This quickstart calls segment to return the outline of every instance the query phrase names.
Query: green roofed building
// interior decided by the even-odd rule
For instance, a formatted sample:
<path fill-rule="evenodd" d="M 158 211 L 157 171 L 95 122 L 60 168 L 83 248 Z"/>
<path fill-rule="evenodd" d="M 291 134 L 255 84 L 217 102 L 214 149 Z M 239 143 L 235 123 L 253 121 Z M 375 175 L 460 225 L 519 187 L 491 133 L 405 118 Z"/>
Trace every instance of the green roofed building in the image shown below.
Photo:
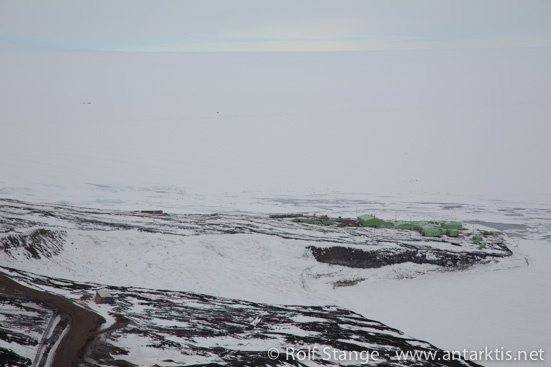
<path fill-rule="evenodd" d="M 458 237 L 459 233 L 460 232 L 456 229 L 447 229 L 446 232 L 447 236 L 452 237 Z"/>
<path fill-rule="evenodd" d="M 386 228 L 393 227 L 392 223 L 386 222 L 372 215 L 362 215 L 357 218 L 359 223 L 363 226 L 369 227 Z"/>
<path fill-rule="evenodd" d="M 442 222 L 441 225 L 442 228 L 447 229 L 445 230 L 452 229 L 461 230 L 462 228 L 462 224 L 459 222 Z"/>
<path fill-rule="evenodd" d="M 430 224 L 420 225 L 420 232 L 423 236 L 432 237 L 440 237 L 442 233 L 441 229 L 438 226 Z"/>

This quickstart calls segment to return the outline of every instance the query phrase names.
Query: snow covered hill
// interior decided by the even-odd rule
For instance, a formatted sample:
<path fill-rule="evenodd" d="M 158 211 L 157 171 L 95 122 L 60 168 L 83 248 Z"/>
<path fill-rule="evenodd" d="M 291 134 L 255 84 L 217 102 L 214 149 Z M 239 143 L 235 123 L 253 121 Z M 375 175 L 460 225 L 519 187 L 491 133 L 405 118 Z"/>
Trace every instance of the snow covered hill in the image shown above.
<path fill-rule="evenodd" d="M 297 366 L 356 365 L 373 364 L 389 366 L 475 366 L 479 364 L 450 358 L 445 352 L 428 343 L 405 336 L 400 331 L 337 306 L 295 306 L 262 304 L 186 292 L 159 290 L 130 287 L 105 286 L 104 284 L 82 283 L 47 277 L 6 268 L 0 269 L 19 281 L 61 294 L 76 301 L 91 300 L 97 288 L 108 289 L 116 300 L 115 306 L 87 303 L 89 307 L 113 320 L 99 331 L 85 357 L 86 361 L 97 365 L 140 366 L 204 366 Z M 13 357 L 13 366 L 25 366 L 28 359 Z M 13 335 L 8 346 L 25 351 Z M 407 359 L 415 355 L 431 357 L 419 360 Z M 0 347 L 0 357 L 11 356 Z M 28 303 L 18 308 L 29 307 Z M 5 337 L 0 343 L 5 344 Z"/>
<path fill-rule="evenodd" d="M 305 317 L 315 310 L 316 328 L 334 328 L 333 324 L 347 324 L 345 319 L 320 320 L 335 312 L 343 317 L 350 311 L 325 306 L 335 304 L 352 310 L 366 318 L 377 320 L 448 350 L 480 348 L 484 341 L 471 345 L 459 337 L 469 334 L 464 331 L 449 343 L 450 338 L 441 335 L 434 320 L 459 320 L 445 327 L 446 333 L 467 324 L 473 330 L 482 325 L 481 318 L 469 314 L 470 320 L 465 324 L 461 314 L 473 304 L 481 304 L 491 308 L 497 319 L 505 317 L 474 286 L 477 279 L 488 279 L 487 274 L 497 274 L 496 283 L 511 282 L 510 270 L 527 269 L 533 259 L 519 251 L 519 243 L 508 236 L 489 237 L 487 249 L 481 249 L 470 241 L 468 236 L 440 241 L 429 240 L 412 231 L 340 226 L 320 226 L 242 213 L 149 215 L 136 212 L 86 208 L 49 204 L 34 204 L 11 200 L 1 200 L 0 266 L 10 274 L 26 282 L 79 301 L 84 298 L 87 304 L 107 318 L 104 329 L 115 328 L 109 339 L 113 349 L 129 354 L 118 358 L 140 365 L 156 364 L 160 358 L 158 346 L 174 363 L 211 362 L 234 365 L 243 357 L 254 366 L 261 353 L 273 345 L 278 351 L 304 344 L 308 340 L 317 345 L 337 346 L 326 340 L 309 339 L 312 325 L 303 325 L 295 317 Z M 266 330 L 270 338 L 255 336 L 248 331 L 225 331 L 214 336 L 182 335 L 185 325 L 180 321 L 170 324 L 170 314 L 203 319 L 204 307 L 213 307 L 243 327 L 280 308 L 288 316 L 272 318 Z M 480 215 L 476 230 L 480 231 L 499 222 L 511 235 L 545 237 L 545 227 L 514 227 L 486 215 Z M 121 300 L 115 308 L 91 303 L 90 298 L 97 287 L 107 287 Z M 515 345 L 513 334 L 502 333 L 511 349 L 522 347 L 537 349 L 544 323 L 536 329 L 537 335 Z M 374 266 L 362 266 L 341 260 L 352 254 L 354 258 L 384 258 L 392 261 Z M 476 297 L 442 298 L 443 287 L 450 291 L 473 287 Z M 521 295 L 515 303 L 522 304 L 522 296 L 547 305 L 550 299 L 545 292 Z M 368 348 L 373 342 L 368 331 L 366 338 L 352 343 Z M 334 339 L 342 341 L 350 336 L 340 328 Z M 187 348 L 187 358 L 177 359 L 180 348 Z M 418 258 L 415 262 L 403 254 L 413 250 Z M 427 303 L 439 305 L 437 312 L 424 303 L 434 298 L 438 298 Z M 113 357 L 108 353 L 94 358 L 106 361 Z M 157 310 L 165 306 L 175 308 L 173 312 Z M 427 284 L 434 284 L 434 293 L 425 289 Z M 450 256 L 467 261 L 450 262 Z M 189 312 L 195 302 L 204 304 Z M 534 314 L 517 320 L 531 321 Z M 25 355 L 29 359 L 34 352 L 32 347 Z M 222 350 L 232 350 L 231 355 L 220 354 Z M 398 332 L 399 340 L 409 339 Z M 487 335 L 495 335 L 491 330 L 485 329 Z M 290 336 L 271 338 L 274 334 Z M 397 349 L 407 350 L 406 343 Z M 362 328 L 353 331 L 363 335 Z M 336 248 L 341 254 L 331 254 Z M 196 352 L 206 347 L 208 352 Z M 430 316 L 423 313 L 434 310 Z"/>

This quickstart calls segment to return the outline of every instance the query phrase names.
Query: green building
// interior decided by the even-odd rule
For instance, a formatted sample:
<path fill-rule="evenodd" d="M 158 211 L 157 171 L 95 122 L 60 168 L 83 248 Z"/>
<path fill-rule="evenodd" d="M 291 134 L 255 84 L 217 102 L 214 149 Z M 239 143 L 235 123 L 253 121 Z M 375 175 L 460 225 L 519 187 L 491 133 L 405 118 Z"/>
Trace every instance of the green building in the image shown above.
<path fill-rule="evenodd" d="M 442 234 L 441 228 L 437 226 L 432 224 L 425 224 L 418 227 L 420 228 L 420 232 L 423 236 L 432 237 L 440 237 Z"/>
<path fill-rule="evenodd" d="M 447 229 L 446 232 L 447 236 L 452 237 L 458 237 L 459 233 L 459 230 L 457 229 Z"/>
<path fill-rule="evenodd" d="M 362 215 L 357 218 L 359 223 L 363 226 L 367 227 L 386 228 L 393 227 L 393 223 L 386 222 L 372 215 Z"/>

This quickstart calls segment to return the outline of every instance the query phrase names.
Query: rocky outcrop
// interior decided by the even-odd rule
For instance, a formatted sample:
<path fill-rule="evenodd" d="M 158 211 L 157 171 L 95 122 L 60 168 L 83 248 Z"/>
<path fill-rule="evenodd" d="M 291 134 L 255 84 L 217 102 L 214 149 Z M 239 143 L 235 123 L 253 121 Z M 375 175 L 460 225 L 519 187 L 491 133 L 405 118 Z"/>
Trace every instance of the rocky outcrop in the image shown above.
<path fill-rule="evenodd" d="M 60 253 L 63 249 L 63 245 L 65 242 L 66 231 L 52 230 L 41 228 L 39 229 L 33 230 L 26 234 L 9 234 L 8 236 L 0 238 L 0 250 L 11 256 L 17 253 L 28 258 L 40 259 L 41 257 L 50 258 Z"/>
<path fill-rule="evenodd" d="M 408 262 L 419 264 L 431 264 L 449 268 L 461 268 L 470 266 L 479 263 L 483 263 L 498 258 L 508 256 L 507 251 L 502 254 L 464 251 L 456 252 L 433 249 L 410 248 L 406 247 L 394 249 L 382 249 L 378 250 L 368 249 L 364 250 L 355 248 L 341 246 L 323 247 L 310 246 L 309 248 L 317 261 L 335 265 L 340 265 L 355 268 L 377 268 L 389 265 L 398 264 Z"/>

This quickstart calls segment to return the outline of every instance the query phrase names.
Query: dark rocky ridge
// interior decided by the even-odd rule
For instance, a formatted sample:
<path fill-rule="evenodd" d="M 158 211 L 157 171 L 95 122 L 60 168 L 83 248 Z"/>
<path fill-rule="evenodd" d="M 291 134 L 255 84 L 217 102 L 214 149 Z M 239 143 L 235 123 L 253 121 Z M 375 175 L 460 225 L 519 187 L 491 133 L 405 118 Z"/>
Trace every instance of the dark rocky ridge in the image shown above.
<path fill-rule="evenodd" d="M 329 247 L 323 247 L 309 246 L 310 250 L 318 262 L 339 265 L 355 268 L 377 268 L 389 265 L 398 264 L 408 262 L 419 264 L 431 264 L 449 268 L 462 269 L 478 263 L 484 263 L 501 257 L 510 256 L 507 254 L 488 254 L 468 252 L 454 252 L 434 249 L 430 250 L 426 250 L 414 248 L 387 249 L 366 251 L 355 248 L 337 246 Z"/>

